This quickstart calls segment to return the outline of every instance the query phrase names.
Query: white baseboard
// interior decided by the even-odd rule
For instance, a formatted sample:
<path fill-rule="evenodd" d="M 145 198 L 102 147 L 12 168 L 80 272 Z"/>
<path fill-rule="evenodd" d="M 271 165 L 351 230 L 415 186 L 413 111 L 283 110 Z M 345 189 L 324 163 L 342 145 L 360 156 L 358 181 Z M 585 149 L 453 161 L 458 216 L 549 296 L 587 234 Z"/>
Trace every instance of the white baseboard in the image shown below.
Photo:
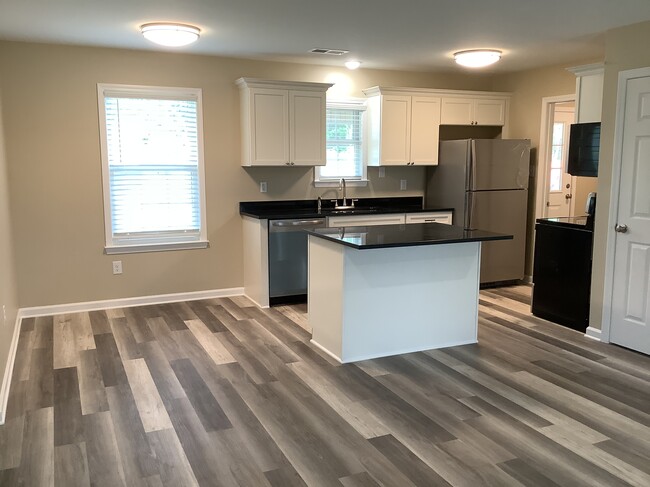
<path fill-rule="evenodd" d="M 14 331 L 4 372 L 2 384 L 0 390 L 0 425 L 4 424 L 5 422 L 7 408 L 9 395 L 17 349 L 20 333 L 22 318 L 22 316 L 20 309 L 17 314 L 14 327 Z"/>
<path fill-rule="evenodd" d="M 33 317 L 72 313 L 117 308 L 159 304 L 175 302 L 189 301 L 243 295 L 244 291 L 243 287 L 233 288 L 158 295 L 124 298 L 96 301 L 55 305 L 21 308 L 22 317 Z"/>
<path fill-rule="evenodd" d="M 251 301 L 258 307 L 263 309 L 267 309 L 271 306 L 267 305 L 263 305 L 258 302 L 254 299 L 252 298 L 244 292 L 243 295 Z"/>
<path fill-rule="evenodd" d="M 592 327 L 588 327 L 586 331 L 585 336 L 594 340 L 601 341 L 601 339 L 602 333 L 600 329 L 597 329 Z"/>
<path fill-rule="evenodd" d="M 22 319 L 26 318 L 106 309 L 158 304 L 243 295 L 244 291 L 243 287 L 225 289 L 200 291 L 148 296 L 124 298 L 96 301 L 22 308 L 18 310 L 14 331 L 0 391 L 0 425 L 4 424 L 14 366 Z"/>

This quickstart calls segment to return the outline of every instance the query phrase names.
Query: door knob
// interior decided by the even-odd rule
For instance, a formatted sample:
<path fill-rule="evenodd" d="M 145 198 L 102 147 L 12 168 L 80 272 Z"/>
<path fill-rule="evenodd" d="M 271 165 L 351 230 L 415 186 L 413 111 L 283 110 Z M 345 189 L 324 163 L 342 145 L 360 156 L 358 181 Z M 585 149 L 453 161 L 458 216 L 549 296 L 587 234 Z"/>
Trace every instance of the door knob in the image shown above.
<path fill-rule="evenodd" d="M 566 194 L 565 197 L 566 200 L 568 200 L 572 198 L 572 194 Z"/>
<path fill-rule="evenodd" d="M 616 224 L 615 227 L 615 231 L 619 233 L 625 233 L 629 230 L 628 229 L 627 225 L 622 224 Z"/>

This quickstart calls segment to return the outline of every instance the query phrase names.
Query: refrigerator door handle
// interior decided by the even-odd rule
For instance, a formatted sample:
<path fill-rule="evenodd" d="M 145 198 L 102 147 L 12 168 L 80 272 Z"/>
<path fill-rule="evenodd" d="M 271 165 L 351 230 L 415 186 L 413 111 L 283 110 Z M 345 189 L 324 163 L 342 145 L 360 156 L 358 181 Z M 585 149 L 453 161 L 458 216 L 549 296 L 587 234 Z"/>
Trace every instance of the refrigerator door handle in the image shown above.
<path fill-rule="evenodd" d="M 473 229 L 473 219 L 472 217 L 475 213 L 475 200 L 473 192 L 466 192 L 466 211 L 464 217 L 464 228 L 468 230 Z"/>
<path fill-rule="evenodd" d="M 471 138 L 469 148 L 469 171 L 467 171 L 467 182 L 466 189 L 470 190 L 474 189 L 474 179 L 476 178 L 476 174 L 477 169 L 476 164 L 477 159 L 476 140 Z"/>

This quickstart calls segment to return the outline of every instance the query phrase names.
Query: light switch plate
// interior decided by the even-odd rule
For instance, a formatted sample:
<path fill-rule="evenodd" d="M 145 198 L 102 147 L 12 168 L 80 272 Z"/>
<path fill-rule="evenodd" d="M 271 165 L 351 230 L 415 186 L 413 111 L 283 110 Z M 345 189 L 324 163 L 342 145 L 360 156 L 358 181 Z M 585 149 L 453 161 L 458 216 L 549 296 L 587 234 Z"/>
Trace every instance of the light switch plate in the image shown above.
<path fill-rule="evenodd" d="M 401 179 L 400 182 L 400 190 L 406 190 L 407 188 L 407 180 L 405 179 Z"/>
<path fill-rule="evenodd" d="M 384 178 L 385 176 L 385 167 L 379 167 L 379 172 L 378 177 L 380 178 Z"/>
<path fill-rule="evenodd" d="M 266 181 L 262 181 L 261 183 L 260 181 L 260 192 L 262 193 L 266 193 L 267 191 L 268 186 Z"/>

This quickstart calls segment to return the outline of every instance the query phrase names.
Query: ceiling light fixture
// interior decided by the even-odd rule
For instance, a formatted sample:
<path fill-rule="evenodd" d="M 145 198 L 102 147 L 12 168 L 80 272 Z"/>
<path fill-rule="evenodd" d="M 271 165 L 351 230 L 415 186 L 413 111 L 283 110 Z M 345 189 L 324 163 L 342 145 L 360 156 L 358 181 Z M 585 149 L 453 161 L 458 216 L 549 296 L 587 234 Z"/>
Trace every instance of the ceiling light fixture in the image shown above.
<path fill-rule="evenodd" d="M 200 33 L 200 29 L 192 25 L 171 23 L 156 22 L 144 24 L 140 27 L 142 34 L 145 38 L 157 44 L 169 47 L 178 47 L 190 44 L 198 40 Z"/>
<path fill-rule="evenodd" d="M 361 64 L 361 62 L 357 61 L 349 61 L 345 62 L 345 64 L 346 67 L 351 70 L 355 70 L 359 68 Z"/>
<path fill-rule="evenodd" d="M 502 52 L 498 50 L 482 49 L 475 49 L 473 50 L 467 50 L 454 53 L 454 57 L 457 64 L 467 67 L 476 68 L 484 67 L 495 63 L 500 60 Z"/>

